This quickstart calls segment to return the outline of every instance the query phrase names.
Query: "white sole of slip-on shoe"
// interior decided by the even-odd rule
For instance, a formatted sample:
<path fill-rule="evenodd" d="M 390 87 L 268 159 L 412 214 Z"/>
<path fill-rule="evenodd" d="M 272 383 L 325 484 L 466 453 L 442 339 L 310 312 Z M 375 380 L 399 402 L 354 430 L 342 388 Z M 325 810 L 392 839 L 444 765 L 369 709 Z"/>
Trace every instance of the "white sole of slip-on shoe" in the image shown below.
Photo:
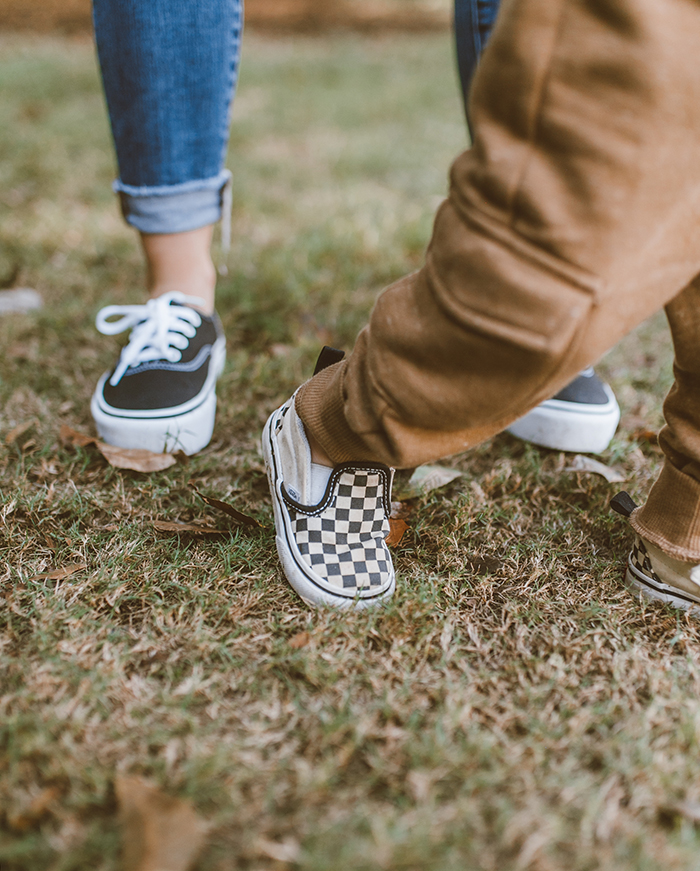
<path fill-rule="evenodd" d="M 700 616 L 700 565 L 676 559 L 636 533 L 628 558 L 624 578 L 625 586 L 636 596 L 655 601 L 659 601 L 689 612 L 695 617 Z M 614 496 L 610 503 L 611 508 L 617 513 L 629 519 L 638 507 L 627 492 L 623 491 Z"/>
<path fill-rule="evenodd" d="M 385 538 L 388 531 L 388 510 L 390 505 L 391 470 L 378 464 L 348 463 L 336 467 L 331 474 L 324 496 L 317 505 L 302 505 L 290 496 L 285 485 L 281 446 L 278 437 L 286 416 L 293 408 L 294 396 L 270 416 L 263 431 L 262 446 L 273 504 L 276 530 L 276 546 L 284 574 L 292 587 L 310 607 L 326 606 L 361 609 L 375 606 L 390 599 L 395 589 L 395 574 Z"/>
<path fill-rule="evenodd" d="M 695 616 L 700 616 L 700 585 L 690 579 L 688 570 L 694 568 L 693 564 L 680 562 L 664 555 L 663 563 L 657 560 L 662 551 L 635 535 L 635 540 L 629 556 L 625 576 L 625 584 L 631 592 L 650 600 L 660 601 L 691 613 Z M 665 583 L 661 576 L 673 575 L 674 584 Z M 683 574 L 677 571 L 679 567 Z"/>

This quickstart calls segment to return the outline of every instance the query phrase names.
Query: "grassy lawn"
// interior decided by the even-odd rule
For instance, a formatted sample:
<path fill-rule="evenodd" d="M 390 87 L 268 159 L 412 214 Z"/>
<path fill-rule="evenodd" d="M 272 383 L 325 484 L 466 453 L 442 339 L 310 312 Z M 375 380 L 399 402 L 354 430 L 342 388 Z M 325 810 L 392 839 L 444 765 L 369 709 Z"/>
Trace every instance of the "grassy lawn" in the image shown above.
<path fill-rule="evenodd" d="M 234 174 L 234 245 L 218 297 L 229 345 L 214 443 L 197 457 L 151 476 L 114 470 L 90 449 L 65 449 L 57 437 L 62 423 L 91 433 L 88 397 L 116 351 L 92 326 L 101 305 L 142 300 L 142 265 L 133 233 L 122 224 L 112 193 L 113 159 L 92 48 L 88 42 L 3 36 L 0 48 L 0 283 L 35 287 L 46 301 L 39 313 L 0 317 L 0 539 L 0 868 L 4 871 L 109 871 L 120 867 L 114 779 L 117 772 L 144 774 L 171 794 L 189 798 L 212 826 L 198 871 L 333 871 L 347 869 L 569 871 L 697 868 L 700 837 L 676 804 L 700 801 L 700 635 L 697 624 L 664 607 L 639 607 L 619 583 L 631 535 L 606 504 L 617 488 L 601 478 L 566 472 L 567 456 L 533 448 L 505 435 L 449 462 L 465 472 L 455 483 L 418 501 L 395 559 L 400 584 L 393 604 L 373 614 L 310 613 L 281 579 L 258 440 L 266 415 L 309 374 L 321 343 L 349 348 L 382 286 L 421 264 L 435 206 L 445 193 L 448 162 L 466 144 L 448 34 L 426 37 L 247 40 L 229 158 Z M 660 423 L 661 400 L 669 385 L 671 352 L 663 318 L 654 318 L 616 348 L 600 365 L 623 406 L 623 422 L 605 460 L 625 472 L 628 490 L 641 501 L 660 466 L 658 449 L 635 435 Z M 154 530 L 153 520 L 193 520 L 213 514 L 188 487 L 189 482 L 259 518 L 265 529 L 208 539 L 170 537 Z M 48 786 L 55 797 L 40 814 L 30 810 Z M 50 573 L 75 564 L 86 567 L 62 578 Z M 5 442 L 16 426 L 33 422 L 21 437 Z"/>

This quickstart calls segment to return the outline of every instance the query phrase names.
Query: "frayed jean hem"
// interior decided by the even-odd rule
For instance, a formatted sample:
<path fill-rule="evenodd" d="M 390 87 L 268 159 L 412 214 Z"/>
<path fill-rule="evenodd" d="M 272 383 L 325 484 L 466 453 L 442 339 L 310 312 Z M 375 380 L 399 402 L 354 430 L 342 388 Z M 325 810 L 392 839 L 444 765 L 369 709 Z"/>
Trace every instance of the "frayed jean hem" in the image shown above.
<path fill-rule="evenodd" d="M 119 196 L 123 215 L 126 222 L 141 232 L 152 234 L 169 234 L 189 231 L 217 223 L 222 218 L 224 190 L 231 177 L 230 170 L 224 170 L 215 177 L 170 185 L 133 187 L 116 180 L 113 187 Z"/>

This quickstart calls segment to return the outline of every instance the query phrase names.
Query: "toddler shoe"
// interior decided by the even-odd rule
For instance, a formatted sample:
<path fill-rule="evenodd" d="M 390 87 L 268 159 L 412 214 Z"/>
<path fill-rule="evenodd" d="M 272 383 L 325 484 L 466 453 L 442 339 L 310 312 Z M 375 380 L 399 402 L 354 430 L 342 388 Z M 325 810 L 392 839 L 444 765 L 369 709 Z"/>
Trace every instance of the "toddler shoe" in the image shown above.
<path fill-rule="evenodd" d="M 692 562 L 686 562 L 670 557 L 655 545 L 636 534 L 635 539 L 628 558 L 625 575 L 625 585 L 635 594 L 651 600 L 661 601 L 672 605 L 677 608 L 693 612 L 696 616 L 700 615 L 700 566 Z M 627 492 L 620 492 L 611 501 L 611 507 L 619 514 L 628 517 L 637 506 Z"/>
<path fill-rule="evenodd" d="M 310 449 L 303 423 L 296 413 L 293 396 L 270 416 L 264 428 L 262 444 L 274 509 L 277 550 L 286 579 L 308 605 L 365 608 L 388 600 L 395 590 L 395 577 L 391 556 L 384 540 L 388 534 L 393 470 L 382 464 L 355 462 L 342 463 L 332 469 L 312 463 Z"/>

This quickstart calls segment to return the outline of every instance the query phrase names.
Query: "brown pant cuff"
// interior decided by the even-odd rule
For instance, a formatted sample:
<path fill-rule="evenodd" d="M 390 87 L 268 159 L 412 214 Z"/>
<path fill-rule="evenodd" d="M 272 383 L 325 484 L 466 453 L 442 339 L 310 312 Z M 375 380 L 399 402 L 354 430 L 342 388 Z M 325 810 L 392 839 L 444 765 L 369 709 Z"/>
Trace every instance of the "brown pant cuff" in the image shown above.
<path fill-rule="evenodd" d="M 334 463 L 339 463 L 354 460 L 372 460 L 362 454 L 366 450 L 365 443 L 351 430 L 346 421 L 344 411 L 343 379 L 346 361 L 342 361 L 323 370 L 299 388 L 295 403 L 297 413 L 304 424 Z"/>
<path fill-rule="evenodd" d="M 657 546 L 671 557 L 688 562 L 700 562 L 700 483 L 694 478 L 684 473 L 666 460 L 663 470 L 653 487 L 645 505 L 633 512 L 630 518 L 630 522 L 633 528 L 639 535 Z"/>

